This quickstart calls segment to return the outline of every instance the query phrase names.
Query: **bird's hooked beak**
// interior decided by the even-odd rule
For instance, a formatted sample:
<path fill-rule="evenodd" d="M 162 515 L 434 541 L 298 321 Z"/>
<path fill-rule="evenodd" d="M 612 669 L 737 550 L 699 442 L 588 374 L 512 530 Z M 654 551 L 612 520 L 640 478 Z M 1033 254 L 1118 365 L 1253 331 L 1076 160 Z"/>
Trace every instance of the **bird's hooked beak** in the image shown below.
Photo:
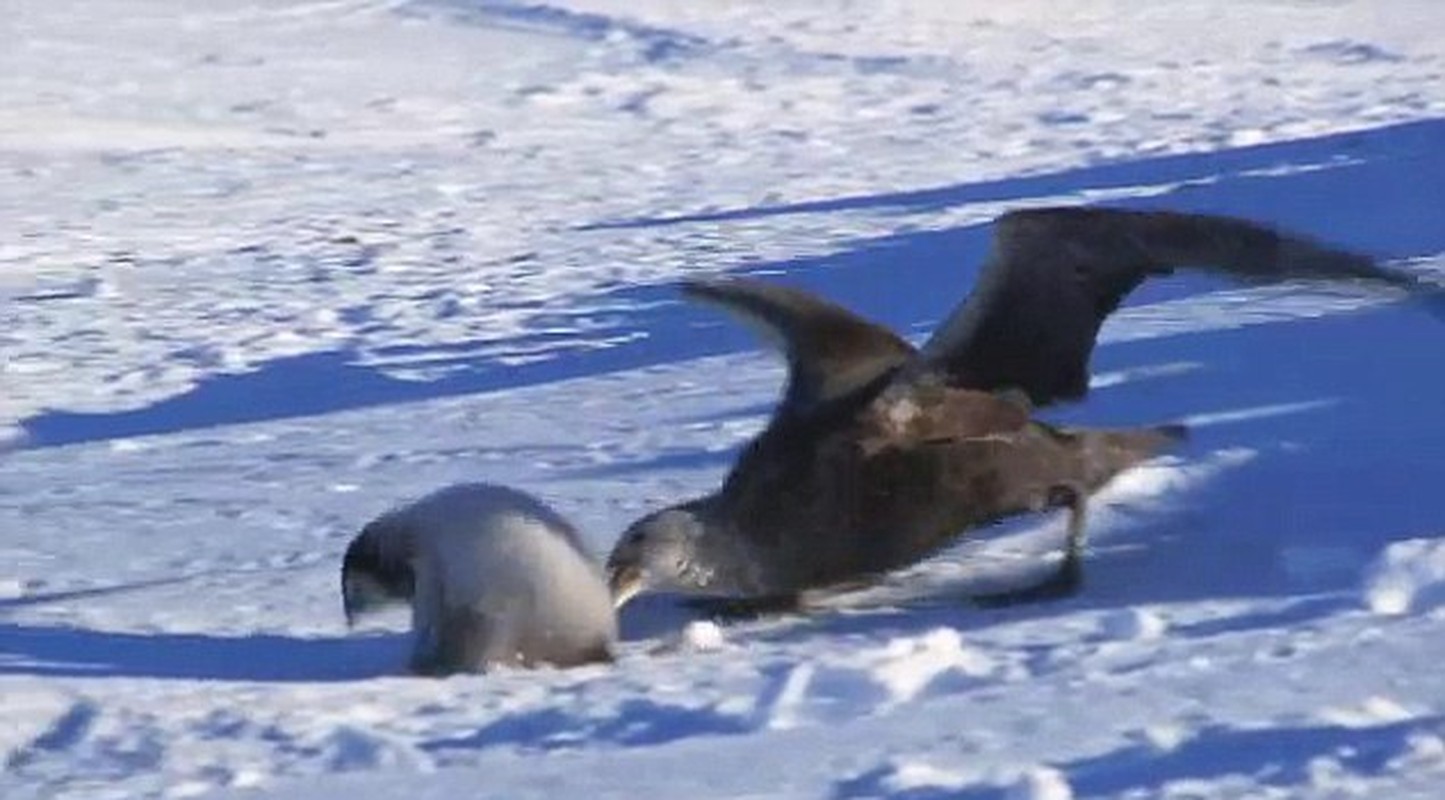
<path fill-rule="evenodd" d="M 640 567 L 633 565 L 615 565 L 608 568 L 608 585 L 615 609 L 619 610 L 630 600 L 645 589 L 647 584 L 645 571 Z"/>

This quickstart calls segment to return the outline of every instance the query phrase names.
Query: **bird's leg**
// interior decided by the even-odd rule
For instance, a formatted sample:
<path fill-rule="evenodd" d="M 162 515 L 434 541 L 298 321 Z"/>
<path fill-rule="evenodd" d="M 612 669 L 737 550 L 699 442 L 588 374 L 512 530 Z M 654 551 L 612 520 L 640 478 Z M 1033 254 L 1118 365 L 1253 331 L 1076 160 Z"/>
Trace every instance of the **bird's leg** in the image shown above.
<path fill-rule="evenodd" d="M 1063 560 L 1057 571 L 1041 582 L 1027 587 L 973 597 L 975 604 L 990 608 L 1063 599 L 1077 594 L 1083 586 L 1082 556 L 1084 547 L 1087 495 L 1082 489 L 1071 485 L 1059 485 L 1049 491 L 1049 506 L 1067 506 L 1069 511 L 1068 534 Z"/>

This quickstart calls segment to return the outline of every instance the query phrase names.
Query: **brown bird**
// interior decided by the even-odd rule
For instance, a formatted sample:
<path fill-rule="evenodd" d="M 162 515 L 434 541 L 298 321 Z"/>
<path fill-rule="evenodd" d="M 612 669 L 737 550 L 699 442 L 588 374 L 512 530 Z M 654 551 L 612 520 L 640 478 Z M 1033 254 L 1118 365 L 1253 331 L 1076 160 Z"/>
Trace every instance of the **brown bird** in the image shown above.
<path fill-rule="evenodd" d="M 1413 291 L 1425 288 L 1416 277 L 1382 267 L 1370 259 L 1240 219 L 1204 215 L 1091 208 L 1051 208 L 1007 213 L 996 221 L 993 249 L 976 287 L 919 350 L 885 328 L 802 291 L 748 279 L 687 283 L 685 296 L 722 307 L 756 328 L 786 355 L 789 371 L 784 397 L 764 431 L 745 447 L 718 491 L 645 516 L 626 529 L 608 559 L 609 584 L 618 607 L 641 591 L 659 589 L 746 601 L 751 608 L 792 604 L 801 591 L 862 582 L 928 557 L 970 529 L 1022 513 L 1062 507 L 1070 512 L 1068 545 L 1061 570 L 1043 585 L 994 598 L 1009 601 L 1061 595 L 1077 590 L 1087 499 L 1115 476 L 1160 451 L 1185 433 L 1178 425 L 1112 431 L 1058 427 L 1031 418 L 1031 408 L 1084 397 L 1088 389 L 1088 362 L 1102 321 L 1146 278 L 1191 265 L 1214 269 L 1248 282 L 1306 279 L 1359 282 Z"/>

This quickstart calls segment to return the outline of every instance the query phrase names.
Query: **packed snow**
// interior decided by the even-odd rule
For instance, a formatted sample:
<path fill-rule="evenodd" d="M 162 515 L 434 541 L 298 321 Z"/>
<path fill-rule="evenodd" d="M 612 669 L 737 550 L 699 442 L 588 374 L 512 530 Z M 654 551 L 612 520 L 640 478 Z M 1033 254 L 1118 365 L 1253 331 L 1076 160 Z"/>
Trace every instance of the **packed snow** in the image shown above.
<path fill-rule="evenodd" d="M 365 521 L 453 482 L 492 481 L 534 493 L 575 523 L 598 556 L 637 515 L 714 487 L 777 398 L 782 369 L 744 330 L 675 296 L 679 277 L 747 272 L 811 289 L 921 340 L 972 284 L 999 212 L 1054 203 L 1103 203 L 1241 214 L 1363 250 L 1445 286 L 1445 8 L 1432 0 L 1275 0 L 938 2 L 573 0 L 11 0 L 0 31 L 0 569 L 0 797 L 19 798 L 770 797 L 803 798 L 1438 798 L 1445 775 L 1445 513 L 1434 503 L 1445 475 L 1445 326 L 1438 308 L 1343 288 L 1239 287 L 1191 275 L 1150 283 L 1104 326 L 1090 399 L 1048 417 L 1103 426 L 1186 421 L 1195 433 L 1181 450 L 1122 476 L 1092 506 L 1083 593 L 1059 602 L 985 610 L 969 598 L 1035 578 L 1057 564 L 1065 523 L 1048 514 L 989 530 L 870 589 L 813 598 L 810 614 L 708 619 L 670 597 L 644 597 L 625 608 L 616 664 L 430 679 L 406 674 L 408 614 L 348 633 L 340 603 L 340 555 Z"/>

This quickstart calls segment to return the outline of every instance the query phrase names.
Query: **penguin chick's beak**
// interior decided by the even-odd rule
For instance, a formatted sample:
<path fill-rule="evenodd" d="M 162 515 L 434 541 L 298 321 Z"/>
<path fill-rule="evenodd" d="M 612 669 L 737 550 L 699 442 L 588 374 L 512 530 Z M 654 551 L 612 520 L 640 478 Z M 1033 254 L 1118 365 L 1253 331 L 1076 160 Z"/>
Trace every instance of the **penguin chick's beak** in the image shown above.
<path fill-rule="evenodd" d="M 636 566 L 626 565 L 610 567 L 608 573 L 608 585 L 615 609 L 620 609 L 635 596 L 643 591 L 646 586 L 645 574 L 643 570 Z"/>
<path fill-rule="evenodd" d="M 342 597 L 344 614 L 348 629 L 352 629 L 367 616 L 397 600 L 386 593 L 383 587 L 364 573 L 352 573 L 343 578 Z"/>
<path fill-rule="evenodd" d="M 343 610 L 346 623 L 348 630 L 354 629 L 361 612 L 360 604 L 351 586 L 347 585 L 343 590 Z"/>

